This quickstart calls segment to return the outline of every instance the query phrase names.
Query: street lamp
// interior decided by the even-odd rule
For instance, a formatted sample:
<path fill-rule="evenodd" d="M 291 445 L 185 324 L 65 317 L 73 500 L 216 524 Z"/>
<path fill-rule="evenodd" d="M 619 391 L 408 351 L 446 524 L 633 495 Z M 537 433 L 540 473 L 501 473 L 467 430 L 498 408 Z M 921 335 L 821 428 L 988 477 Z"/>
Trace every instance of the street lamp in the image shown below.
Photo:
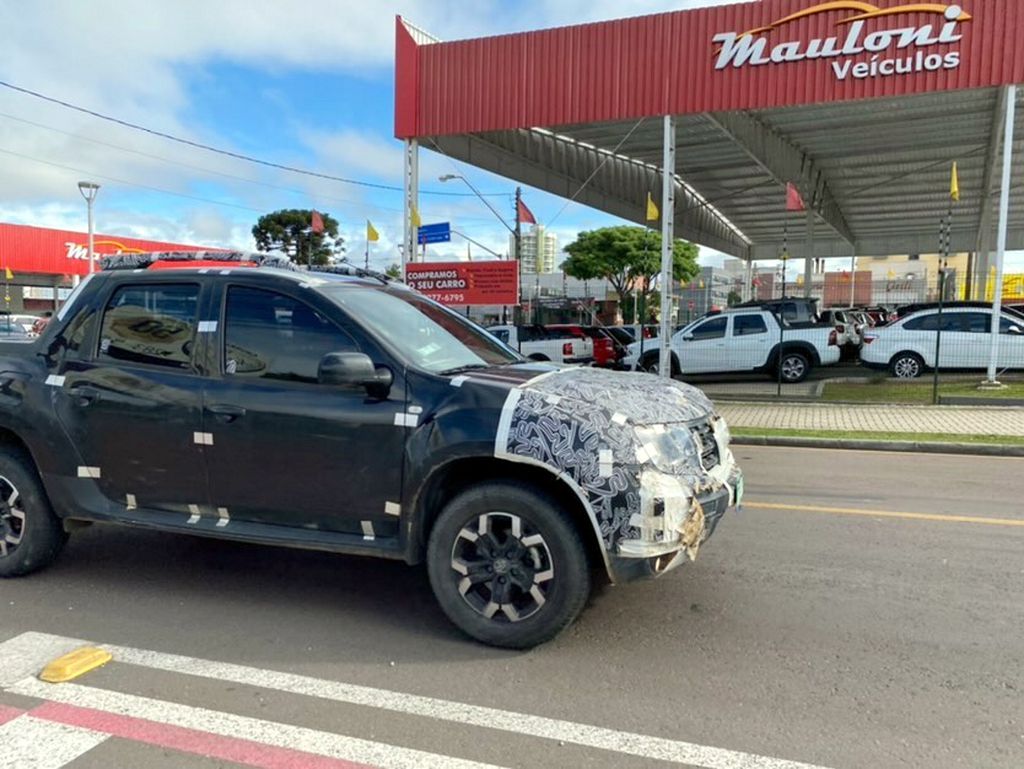
<path fill-rule="evenodd" d="M 521 269 L 521 244 L 522 240 L 519 215 L 521 195 L 521 188 L 517 186 L 515 196 L 515 226 L 510 225 L 494 206 L 490 203 L 468 179 L 461 175 L 453 174 L 445 174 L 438 177 L 442 183 L 454 180 L 460 180 L 480 199 L 502 224 L 506 228 L 511 232 L 514 238 L 514 255 L 518 268 Z M 503 307 L 503 323 L 505 323 L 507 311 Z"/>
<path fill-rule="evenodd" d="M 91 275 L 94 271 L 94 234 L 93 203 L 101 186 L 96 183 L 88 181 L 78 181 L 78 187 L 83 197 L 87 201 L 88 221 L 88 259 L 89 263 L 88 272 Z"/>
<path fill-rule="evenodd" d="M 459 180 L 466 184 L 476 197 L 480 199 L 502 224 L 507 229 L 512 233 L 515 239 L 515 257 L 518 262 L 521 255 L 520 243 L 521 239 L 518 227 L 518 215 L 515 228 L 509 224 L 501 214 L 479 191 L 470 181 L 463 176 L 454 174 L 446 174 L 439 177 L 439 181 L 443 183 L 454 180 Z M 517 201 L 521 191 L 517 187 Z"/>

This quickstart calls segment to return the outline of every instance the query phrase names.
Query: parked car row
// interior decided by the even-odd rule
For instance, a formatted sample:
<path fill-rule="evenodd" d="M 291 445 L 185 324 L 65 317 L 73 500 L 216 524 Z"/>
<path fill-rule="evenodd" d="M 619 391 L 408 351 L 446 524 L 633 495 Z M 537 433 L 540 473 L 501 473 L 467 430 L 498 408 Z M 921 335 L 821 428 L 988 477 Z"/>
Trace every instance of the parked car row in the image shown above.
<path fill-rule="evenodd" d="M 40 334 L 53 313 L 47 312 L 41 315 L 37 315 L 26 313 L 20 313 L 0 312 L 0 338 L 16 340 L 20 338 L 34 338 Z"/>

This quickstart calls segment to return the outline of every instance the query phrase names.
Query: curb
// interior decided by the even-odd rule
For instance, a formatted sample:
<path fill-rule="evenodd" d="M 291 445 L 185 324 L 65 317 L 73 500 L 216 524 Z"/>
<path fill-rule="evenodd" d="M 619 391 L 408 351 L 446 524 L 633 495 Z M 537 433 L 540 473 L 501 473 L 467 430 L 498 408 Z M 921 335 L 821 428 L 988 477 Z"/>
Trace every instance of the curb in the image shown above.
<path fill-rule="evenodd" d="M 1008 457 L 1024 457 L 1024 445 L 1020 446 L 993 444 L 970 444 L 935 442 L 887 441 L 881 440 L 855 439 L 807 438 L 782 436 L 734 436 L 732 438 L 732 445 L 767 446 L 873 451 L 925 453 Z"/>

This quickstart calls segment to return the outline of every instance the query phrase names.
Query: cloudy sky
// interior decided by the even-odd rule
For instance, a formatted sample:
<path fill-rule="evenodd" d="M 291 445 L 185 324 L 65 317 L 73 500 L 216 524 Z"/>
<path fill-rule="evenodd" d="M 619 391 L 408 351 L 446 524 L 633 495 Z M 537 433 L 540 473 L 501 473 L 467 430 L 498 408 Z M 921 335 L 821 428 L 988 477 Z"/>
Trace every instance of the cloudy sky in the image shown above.
<path fill-rule="evenodd" d="M 37 3 L 0 3 L 4 44 L 0 49 L 0 80 L 148 127 L 267 160 L 379 184 L 402 185 L 401 144 L 392 138 L 394 19 L 397 13 L 446 40 L 710 4 L 659 0 L 531 0 L 518 2 L 435 0 L 359 2 L 312 0 L 298 5 L 271 0 L 176 0 L 172 2 L 41 0 Z M 75 183 L 86 177 L 103 185 L 96 206 L 97 232 L 252 248 L 250 230 L 259 214 L 285 207 L 316 207 L 340 220 L 352 251 L 362 254 L 365 219 L 370 218 L 383 237 L 376 246 L 379 266 L 395 260 L 395 244 L 401 240 L 402 193 L 319 180 L 224 157 L 116 125 L 0 87 L 0 221 L 85 230 L 84 206 Z M 507 251 L 507 235 L 480 202 L 472 198 L 424 195 L 421 206 L 425 220 L 451 219 L 454 225 L 495 250 Z M 572 204 L 553 223 L 564 245 L 580 229 L 610 223 L 612 218 Z M 500 193 L 492 202 L 511 213 L 512 181 L 459 166 L 485 192 Z M 449 159 L 425 151 L 421 160 L 421 187 L 456 191 L 435 181 L 438 175 L 456 172 Z M 564 201 L 530 190 L 525 198 L 541 222 L 551 221 Z M 452 253 L 465 254 L 465 242 L 451 244 Z"/>
<path fill-rule="evenodd" d="M 177 0 L 170 2 L 107 0 L 41 0 L 1 3 L 0 80 L 167 133 L 279 163 L 399 188 L 402 182 L 401 145 L 392 137 L 394 18 L 397 13 L 444 40 L 501 33 L 713 4 L 716 0 L 472 0 L 378 0 L 374 2 L 312 0 L 299 4 L 268 0 Z M 285 207 L 317 208 L 338 218 L 353 254 L 363 253 L 365 220 L 370 218 L 383 237 L 375 246 L 377 267 L 397 260 L 396 243 L 401 240 L 402 193 L 322 180 L 271 169 L 178 144 L 0 87 L 0 221 L 85 230 L 85 208 L 75 183 L 84 177 L 102 184 L 96 210 L 98 232 L 222 246 L 253 247 L 250 229 L 260 214 Z M 426 194 L 420 199 L 424 220 L 445 220 L 498 252 L 507 251 L 507 234 L 477 199 Z M 563 246 L 580 230 L 615 222 L 608 216 L 545 194 L 528 189 L 525 199 L 542 223 L 552 222 Z M 435 181 L 441 173 L 465 173 L 511 216 L 513 182 L 462 166 L 425 150 L 420 159 L 423 190 L 458 190 Z M 434 253 L 465 254 L 466 242 L 456 242 Z"/>

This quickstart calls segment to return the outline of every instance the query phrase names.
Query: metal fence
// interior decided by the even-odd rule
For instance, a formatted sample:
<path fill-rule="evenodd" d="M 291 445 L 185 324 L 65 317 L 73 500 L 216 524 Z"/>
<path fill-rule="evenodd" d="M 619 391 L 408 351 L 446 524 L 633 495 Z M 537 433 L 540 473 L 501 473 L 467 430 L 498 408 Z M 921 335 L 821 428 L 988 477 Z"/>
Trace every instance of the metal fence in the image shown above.
<path fill-rule="evenodd" d="M 699 385 L 715 396 L 851 400 L 888 400 L 911 403 L 948 402 L 977 396 L 976 386 L 987 377 L 993 354 L 991 280 L 985 286 L 951 272 L 947 276 L 923 274 L 873 280 L 869 274 L 831 273 L 817 276 L 807 301 L 802 283 L 788 283 L 784 300 L 781 283 L 760 282 L 753 292 L 762 304 L 745 307 L 731 284 L 715 283 L 713 289 L 705 289 L 706 304 L 690 306 L 686 288 L 678 291 L 673 312 L 673 349 L 679 378 Z M 1015 382 L 1024 379 L 1024 279 L 1008 276 L 995 347 L 995 376 L 1001 381 Z M 624 319 L 616 301 L 548 295 L 532 302 L 528 316 L 530 322 L 614 325 Z M 638 368 L 652 367 L 657 357 L 658 339 L 648 338 Z M 643 319 L 649 324 L 657 323 L 657 301 L 649 302 Z M 727 300 L 721 306 L 711 299 L 724 293 Z M 771 315 L 763 313 L 766 302 Z"/>

